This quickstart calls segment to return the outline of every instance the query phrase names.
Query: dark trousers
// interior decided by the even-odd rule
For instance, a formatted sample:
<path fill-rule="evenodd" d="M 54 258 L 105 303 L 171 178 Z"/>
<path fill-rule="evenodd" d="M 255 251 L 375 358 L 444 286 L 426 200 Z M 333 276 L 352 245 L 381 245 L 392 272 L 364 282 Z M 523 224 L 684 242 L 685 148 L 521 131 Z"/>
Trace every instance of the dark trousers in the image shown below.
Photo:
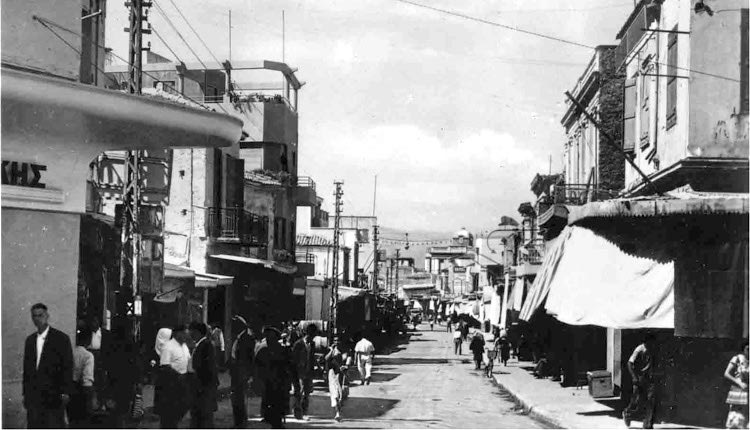
<path fill-rule="evenodd" d="M 478 352 L 474 352 L 473 354 L 473 358 L 475 363 L 475 369 L 477 370 L 481 369 L 481 365 L 483 357 L 482 352 L 476 353 Z"/>
<path fill-rule="evenodd" d="M 56 408 L 38 407 L 30 407 L 27 411 L 27 428 L 37 428 L 41 429 L 46 428 L 65 428 L 64 417 L 64 410 L 62 406 Z"/>
<path fill-rule="evenodd" d="M 190 416 L 191 414 L 190 424 L 193 429 L 199 428 L 203 428 L 210 429 L 214 428 L 214 411 L 210 408 L 203 405 L 196 405 L 191 409 Z"/>
<path fill-rule="evenodd" d="M 454 339 L 454 354 L 461 355 L 462 351 L 462 343 L 463 343 L 461 338 L 456 338 L 458 339 Z"/>
<path fill-rule="evenodd" d="M 66 408 L 70 428 L 87 428 L 90 424 L 90 417 L 87 403 L 89 399 L 85 390 L 80 384 L 76 383 L 69 402 Z"/>
<path fill-rule="evenodd" d="M 452 323 L 450 322 L 448 322 L 447 325 L 447 332 L 449 332 L 449 333 L 453 331 Z"/>
<path fill-rule="evenodd" d="M 643 382 L 633 385 L 633 390 L 628 407 L 623 412 L 623 417 L 629 419 L 642 407 L 644 408 L 643 428 L 653 428 L 657 403 L 656 386 L 655 381 L 648 380 Z"/>
<path fill-rule="evenodd" d="M 235 427 L 245 427 L 247 420 L 246 396 L 247 378 L 247 372 L 235 369 L 232 375 L 231 399 L 234 424 Z"/>
<path fill-rule="evenodd" d="M 294 416 L 299 419 L 304 415 L 308 415 L 309 403 L 309 398 L 310 394 L 313 390 L 313 384 L 312 377 L 308 376 L 309 377 L 295 377 L 292 382 L 294 397 Z"/>
<path fill-rule="evenodd" d="M 161 428 L 177 428 L 179 423 L 186 413 L 191 401 L 191 395 L 188 375 L 178 375 L 175 373 L 165 373 L 162 374 L 164 383 L 160 397 L 160 424 Z"/>

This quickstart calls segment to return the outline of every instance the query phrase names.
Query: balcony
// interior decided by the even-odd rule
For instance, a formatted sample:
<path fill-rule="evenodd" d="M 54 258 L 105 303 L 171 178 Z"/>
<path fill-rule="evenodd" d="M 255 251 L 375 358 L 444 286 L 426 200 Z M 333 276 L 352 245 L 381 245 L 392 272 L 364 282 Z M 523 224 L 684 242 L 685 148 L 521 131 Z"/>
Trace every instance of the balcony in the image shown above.
<path fill-rule="evenodd" d="M 316 185 L 312 178 L 305 176 L 297 177 L 295 192 L 295 202 L 297 206 L 307 206 L 314 207 L 317 203 Z"/>
<path fill-rule="evenodd" d="M 641 1 L 632 13 L 616 37 L 621 41 L 615 52 L 615 59 L 618 66 L 622 66 L 630 54 L 640 42 L 642 38 L 647 32 L 643 29 L 648 29 L 651 23 L 660 19 L 660 5 L 655 2 L 649 2 Z"/>
<path fill-rule="evenodd" d="M 315 276 L 315 255 L 308 252 L 298 252 L 295 256 L 297 268 L 298 268 L 298 275 L 303 276 Z"/>
<path fill-rule="evenodd" d="M 244 245 L 264 247 L 268 245 L 268 230 L 269 218 L 252 213 L 239 208 L 226 208 L 210 207 L 206 209 L 206 230 L 207 236 L 228 241 L 237 242 Z"/>
<path fill-rule="evenodd" d="M 530 241 L 520 249 L 519 256 L 519 263 L 522 264 L 528 263 L 529 264 L 541 264 L 544 257 L 545 245 L 543 239 L 536 239 Z"/>
<path fill-rule="evenodd" d="M 545 194 L 537 201 L 538 225 L 551 233 L 560 231 L 567 223 L 568 210 L 566 206 L 579 206 L 594 201 L 598 201 L 611 199 L 617 196 L 617 192 L 613 190 L 601 188 L 587 184 L 558 184 L 551 187 L 551 195 Z"/>

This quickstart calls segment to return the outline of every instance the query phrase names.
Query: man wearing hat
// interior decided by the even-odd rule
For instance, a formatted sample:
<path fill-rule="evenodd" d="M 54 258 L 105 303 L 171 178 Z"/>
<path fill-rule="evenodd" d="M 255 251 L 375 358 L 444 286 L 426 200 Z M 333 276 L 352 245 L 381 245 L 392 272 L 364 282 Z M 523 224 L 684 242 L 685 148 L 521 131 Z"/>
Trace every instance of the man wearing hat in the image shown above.
<path fill-rule="evenodd" d="M 313 323 L 309 323 L 305 328 L 305 336 L 295 342 L 293 346 L 292 355 L 293 364 L 292 368 L 293 378 L 292 382 L 294 391 L 294 414 L 296 419 L 301 419 L 308 413 L 309 401 L 309 397 L 313 389 L 313 372 L 315 361 L 315 348 L 314 339 L 317 334 L 317 326 Z"/>
<path fill-rule="evenodd" d="M 274 428 L 282 428 L 283 420 L 286 413 L 289 402 L 288 394 L 291 380 L 290 369 L 291 360 L 287 350 L 279 342 L 281 332 L 276 327 L 266 326 L 263 330 L 265 341 L 263 346 L 258 350 L 255 363 L 258 377 L 262 380 L 261 389 L 263 400 L 263 418 Z"/>
<path fill-rule="evenodd" d="M 252 373 L 252 367 L 254 359 L 255 340 L 245 318 L 239 315 L 235 315 L 232 320 L 236 327 L 237 334 L 233 343 L 231 351 L 230 371 L 231 383 L 231 398 L 234 422 L 235 428 L 244 428 L 247 422 L 246 391 L 249 378 Z"/>

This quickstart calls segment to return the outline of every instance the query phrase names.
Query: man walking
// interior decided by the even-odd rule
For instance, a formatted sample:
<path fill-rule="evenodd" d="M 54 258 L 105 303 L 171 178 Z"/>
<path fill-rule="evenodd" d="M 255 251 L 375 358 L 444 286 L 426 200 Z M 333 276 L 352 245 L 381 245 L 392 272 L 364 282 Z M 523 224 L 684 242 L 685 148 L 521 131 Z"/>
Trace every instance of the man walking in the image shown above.
<path fill-rule="evenodd" d="M 101 409 L 105 409 L 106 397 L 106 390 L 105 388 L 108 384 L 107 378 L 108 368 L 110 365 L 108 358 L 111 340 L 110 332 L 101 327 L 101 323 L 97 315 L 90 318 L 88 325 L 91 333 L 91 340 L 89 345 L 87 345 L 89 351 L 93 354 L 95 365 L 94 394 L 96 397 L 96 401 Z"/>
<path fill-rule="evenodd" d="M 189 401 L 188 366 L 190 359 L 189 349 L 186 343 L 189 335 L 187 326 L 178 326 L 173 331 L 172 338 L 163 348 L 160 361 L 161 376 L 163 380 L 162 397 L 160 410 L 161 418 L 161 428 L 177 428 L 180 421 L 187 411 L 187 407 L 190 403 Z"/>
<path fill-rule="evenodd" d="M 214 422 L 214 413 L 217 409 L 217 399 L 218 379 L 215 352 L 211 343 L 207 338 L 208 332 L 206 325 L 198 322 L 193 322 L 190 326 L 191 336 L 195 343 L 192 359 L 192 364 L 195 375 L 194 384 L 194 402 L 191 411 L 191 428 L 213 428 Z"/>
<path fill-rule="evenodd" d="M 654 376 L 654 370 L 656 359 L 656 354 L 655 350 L 656 346 L 655 337 L 653 333 L 648 333 L 645 337 L 644 342 L 637 346 L 633 352 L 628 362 L 628 368 L 632 378 L 633 384 L 633 390 L 629 405 L 623 412 L 623 420 L 629 428 L 633 414 L 642 406 L 646 409 L 643 421 L 643 428 L 648 429 L 653 428 L 654 418 L 657 401 L 656 384 Z"/>
<path fill-rule="evenodd" d="M 313 323 L 309 323 L 305 329 L 305 336 L 294 343 L 292 350 L 292 381 L 294 393 L 294 415 L 296 419 L 301 419 L 308 414 L 309 402 L 309 397 L 313 390 L 312 378 L 315 361 L 315 348 L 314 339 L 318 331 L 317 326 Z"/>
<path fill-rule="evenodd" d="M 24 351 L 23 384 L 23 404 L 27 411 L 27 428 L 61 428 L 65 427 L 64 418 L 64 409 L 69 401 L 73 388 L 73 356 L 71 344 L 68 336 L 60 331 L 48 326 L 48 307 L 40 302 L 31 307 L 32 320 L 37 330 L 26 339 Z"/>
<path fill-rule="evenodd" d="M 241 315 L 235 315 L 233 320 L 237 326 L 238 333 L 232 346 L 230 367 L 231 371 L 231 398 L 234 422 L 235 428 L 245 428 L 247 421 L 246 394 L 246 390 L 252 370 L 252 366 L 255 354 L 255 340 L 251 334 L 246 321 Z"/>
<path fill-rule="evenodd" d="M 273 428 L 282 428 L 285 415 L 289 404 L 290 358 L 287 351 L 279 342 L 281 332 L 277 328 L 268 326 L 263 331 L 265 338 L 264 344 L 258 351 L 256 358 L 256 365 L 259 377 L 262 381 L 263 409 L 262 414 L 267 423 Z"/>
<path fill-rule="evenodd" d="M 355 358 L 362 381 L 362 385 L 369 385 L 371 381 L 372 364 L 375 350 L 373 344 L 362 335 L 361 338 L 355 346 Z"/>
<path fill-rule="evenodd" d="M 459 327 L 456 327 L 453 333 L 454 347 L 454 354 L 457 355 L 461 355 L 462 351 L 462 335 L 461 331 Z"/>

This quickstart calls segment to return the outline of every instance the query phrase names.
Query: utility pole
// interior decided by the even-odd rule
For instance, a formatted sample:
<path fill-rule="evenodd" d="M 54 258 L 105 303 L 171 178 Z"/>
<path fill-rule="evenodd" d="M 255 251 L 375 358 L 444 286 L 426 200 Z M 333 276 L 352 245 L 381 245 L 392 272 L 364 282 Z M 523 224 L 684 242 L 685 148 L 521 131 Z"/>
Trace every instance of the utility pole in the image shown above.
<path fill-rule="evenodd" d="M 374 251 L 373 264 L 374 262 L 373 271 L 373 294 L 377 295 L 379 291 L 378 281 L 379 269 L 379 253 L 378 249 L 379 231 L 379 227 L 377 224 L 373 226 L 373 237 Z"/>
<path fill-rule="evenodd" d="M 339 284 L 338 276 L 339 272 L 340 226 L 340 218 L 343 204 L 342 200 L 343 194 L 342 186 L 344 181 L 334 181 L 335 189 L 334 195 L 335 199 L 335 208 L 333 248 L 333 261 L 332 268 L 333 272 L 331 298 L 331 329 L 329 333 L 329 337 L 331 341 L 335 340 L 338 334 L 337 325 L 338 288 Z"/>
<path fill-rule="evenodd" d="M 395 279 L 394 294 L 398 295 L 399 281 L 399 266 L 400 252 L 400 248 L 396 248 L 396 254 L 395 275 Z"/>
<path fill-rule="evenodd" d="M 137 151 L 130 150 L 126 154 L 123 190 L 122 196 L 123 204 L 123 213 L 121 267 L 121 286 L 116 313 L 124 312 L 135 317 L 134 330 L 135 338 L 139 337 L 139 322 L 137 317 L 140 312 L 139 295 L 140 274 L 139 269 L 141 257 L 141 232 L 139 222 L 141 191 L 140 174 L 141 154 Z M 142 0 L 131 0 L 126 4 L 130 12 L 129 26 L 126 30 L 129 34 L 129 43 L 128 76 L 129 92 L 133 94 L 141 94 L 142 84 L 142 54 L 144 50 L 142 36 L 151 33 L 150 28 L 144 29 L 143 22 L 147 20 L 147 12 L 143 9 L 151 7 L 152 3 Z M 128 303 L 123 310 L 121 303 Z"/>

